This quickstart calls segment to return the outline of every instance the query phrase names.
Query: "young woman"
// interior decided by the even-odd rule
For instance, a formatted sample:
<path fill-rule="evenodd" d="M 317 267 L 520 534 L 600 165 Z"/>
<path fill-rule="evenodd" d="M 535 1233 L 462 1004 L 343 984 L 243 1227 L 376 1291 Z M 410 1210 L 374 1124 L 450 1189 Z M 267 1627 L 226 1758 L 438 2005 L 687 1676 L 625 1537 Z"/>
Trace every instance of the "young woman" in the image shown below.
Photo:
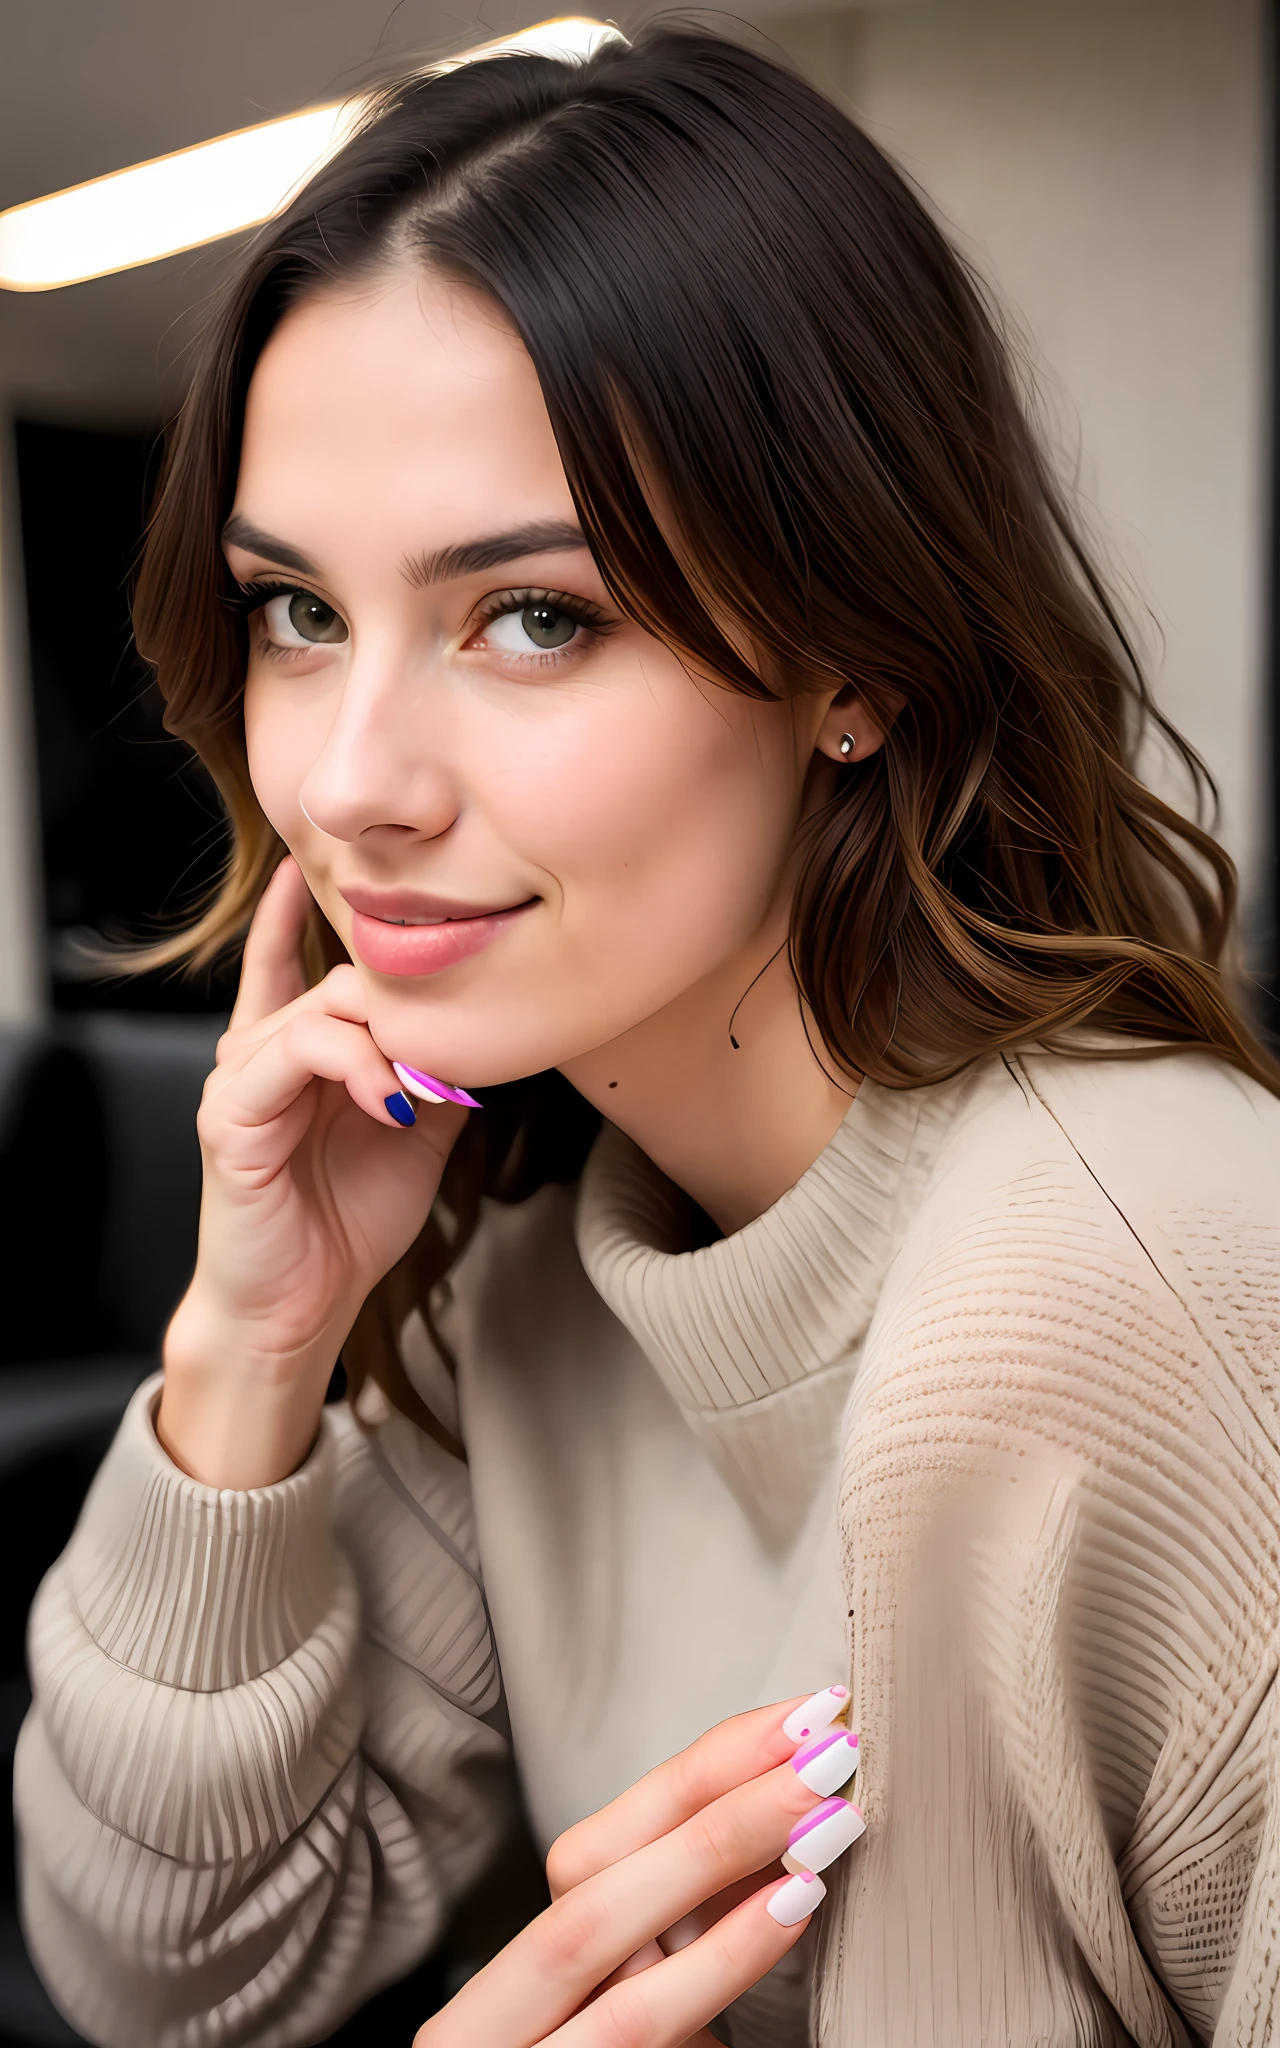
<path fill-rule="evenodd" d="M 249 255 L 213 318 L 172 448 L 138 590 L 138 631 L 183 733 L 217 776 L 236 836 L 223 891 L 186 943 L 203 959 L 251 923 L 239 1002 L 200 1113 L 207 1183 L 195 1277 L 33 1616 L 34 1705 L 18 1758 L 27 1930 L 54 1995 L 89 2039 L 121 2047 L 312 2043 L 427 1950 L 526 1802 L 555 1901 L 420 2031 L 420 2048 L 804 2043 L 830 2048 L 1266 2041 L 1280 1967 L 1277 1073 L 1223 988 L 1235 880 L 1223 853 L 1135 779 L 1132 753 L 1151 708 L 1133 655 L 1025 420 L 984 300 L 917 197 L 843 114 L 759 53 L 669 30 L 571 64 L 512 55 L 401 83 Z M 354 1406 L 323 1405 L 340 1356 Z"/>

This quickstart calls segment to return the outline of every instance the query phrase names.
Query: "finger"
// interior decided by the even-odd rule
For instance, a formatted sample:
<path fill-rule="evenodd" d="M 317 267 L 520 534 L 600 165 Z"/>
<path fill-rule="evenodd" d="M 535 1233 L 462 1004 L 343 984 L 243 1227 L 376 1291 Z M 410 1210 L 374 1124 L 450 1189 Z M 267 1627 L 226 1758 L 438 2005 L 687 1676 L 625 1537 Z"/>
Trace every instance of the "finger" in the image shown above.
<path fill-rule="evenodd" d="M 468 1983 L 447 2010 L 456 2029 L 441 2032 L 442 2045 L 493 2039 L 527 2048 L 562 2023 L 622 1962 L 701 1903 L 743 1877 L 767 1867 L 785 1849 L 791 1831 L 819 1802 L 787 1764 L 739 1786 L 690 1817 L 680 1827 L 617 1861 L 565 1894 L 521 1932 L 497 1958 Z"/>
<path fill-rule="evenodd" d="M 314 1012 L 298 1012 L 260 1044 L 227 1085 L 221 1107 L 230 1122 L 242 1128 L 260 1126 L 282 1115 L 315 1078 L 341 1083 L 356 1104 L 379 1123 L 399 1126 L 414 1119 L 389 1061 L 381 1054 L 364 1026 Z M 387 1107 L 388 1097 L 395 1100 L 401 1114 L 395 1116 Z"/>
<path fill-rule="evenodd" d="M 784 1733 L 782 1724 L 797 1699 L 739 1715 L 717 1725 L 685 1750 L 655 1768 L 608 1805 L 571 1828 L 554 1843 L 547 1859 L 548 1882 L 554 1899 L 628 1853 L 668 1833 L 735 1786 L 770 1769 L 795 1754 L 797 1744 Z"/>
<path fill-rule="evenodd" d="M 640 1950 L 625 1960 L 600 1987 L 600 1992 L 664 1960 L 665 1952 L 656 1939 L 649 1942 Z"/>
<path fill-rule="evenodd" d="M 723 1918 L 701 1938 L 672 1957 L 614 1985 L 548 2037 L 545 2048 L 611 2048 L 619 2041 L 633 2042 L 647 2048 L 682 2048 L 701 2028 L 777 1964 L 802 1936 L 810 1915 L 826 1893 L 820 1877 L 793 1878 L 760 1891 Z M 768 1909 L 775 1900 L 787 1923 L 783 1925 Z"/>
<path fill-rule="evenodd" d="M 230 1027 L 236 1030 L 259 1021 L 291 1002 L 305 990 L 306 980 L 302 958 L 302 942 L 312 898 L 295 860 L 286 855 L 271 878 L 255 912 L 244 947 L 240 983 Z"/>
<path fill-rule="evenodd" d="M 672 1927 L 662 1931 L 658 1938 L 658 1945 L 664 1955 L 671 1955 L 696 1940 L 718 1920 L 769 1881 L 785 1875 L 782 1861 L 778 1860 L 767 1869 L 756 1872 L 702 1903 Z"/>
<path fill-rule="evenodd" d="M 238 1026 L 233 1022 L 219 1042 L 217 1051 L 218 1065 L 226 1067 L 242 1066 L 255 1050 L 294 1016 L 313 1013 L 329 1015 L 357 1024 L 366 1024 L 368 1020 L 368 999 L 356 969 L 349 962 L 332 968 L 320 982 L 306 989 L 292 1000 L 264 1017 Z"/>

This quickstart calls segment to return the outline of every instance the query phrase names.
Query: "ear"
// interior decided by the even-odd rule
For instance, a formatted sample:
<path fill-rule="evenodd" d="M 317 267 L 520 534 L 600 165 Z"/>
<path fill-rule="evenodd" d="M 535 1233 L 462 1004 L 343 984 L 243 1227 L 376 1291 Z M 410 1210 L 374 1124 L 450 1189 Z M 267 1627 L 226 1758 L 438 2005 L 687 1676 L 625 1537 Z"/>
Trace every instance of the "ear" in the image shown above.
<path fill-rule="evenodd" d="M 835 694 L 826 711 L 815 742 L 816 750 L 843 765 L 867 759 L 883 746 L 889 726 L 883 726 L 872 713 L 865 700 L 850 684 Z M 889 725 L 901 708 L 903 699 L 895 699 Z"/>

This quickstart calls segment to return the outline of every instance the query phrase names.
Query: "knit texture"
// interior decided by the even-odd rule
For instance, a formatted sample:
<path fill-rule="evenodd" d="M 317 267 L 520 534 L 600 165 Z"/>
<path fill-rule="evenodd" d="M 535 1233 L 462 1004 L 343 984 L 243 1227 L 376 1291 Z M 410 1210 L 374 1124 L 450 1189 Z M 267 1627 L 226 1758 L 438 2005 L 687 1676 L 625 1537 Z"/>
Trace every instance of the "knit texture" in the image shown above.
<path fill-rule="evenodd" d="M 619 1133 L 605 1130 L 575 1203 L 561 1188 L 488 1215 L 435 1312 L 458 1356 L 457 1414 L 470 1469 L 397 1416 L 368 1431 L 332 1410 L 302 1471 L 256 1494 L 213 1493 L 175 1471 L 150 1426 L 159 1383 L 141 1389 L 32 1617 L 33 1710 L 20 1739 L 17 1778 L 25 1923 L 54 1998 L 103 2048 L 286 2048 L 313 2041 L 430 1947 L 450 1907 L 499 1848 L 521 1789 L 544 1841 L 720 1715 L 849 1674 L 862 1738 L 858 1794 L 869 1832 L 827 1879 L 831 1898 L 793 1959 L 724 2017 L 733 2048 L 803 2048 L 811 1983 L 819 2048 L 1263 2047 L 1280 2007 L 1280 1829 L 1275 1678 L 1280 1629 L 1280 1104 L 1214 1061 L 1186 1055 L 1128 1062 L 1027 1057 L 983 1063 L 941 1087 L 898 1094 L 864 1083 L 832 1145 L 775 1208 L 730 1238 L 701 1244 L 686 1202 Z M 404 1336 L 406 1366 L 428 1400 L 452 1400 L 417 1317 Z"/>

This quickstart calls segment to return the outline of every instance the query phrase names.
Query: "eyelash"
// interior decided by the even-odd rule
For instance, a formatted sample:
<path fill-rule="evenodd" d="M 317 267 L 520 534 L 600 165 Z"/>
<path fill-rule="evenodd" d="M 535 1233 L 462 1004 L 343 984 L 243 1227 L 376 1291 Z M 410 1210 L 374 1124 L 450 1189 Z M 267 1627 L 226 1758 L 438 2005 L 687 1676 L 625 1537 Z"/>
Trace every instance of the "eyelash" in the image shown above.
<path fill-rule="evenodd" d="M 260 580 L 239 586 L 230 601 L 234 609 L 247 615 L 275 596 L 283 594 L 292 594 L 303 587 L 281 581 Z"/>
<path fill-rule="evenodd" d="M 229 601 L 231 608 L 247 622 L 250 617 L 274 598 L 282 595 L 307 594 L 305 587 L 284 581 L 258 580 L 239 586 Z M 283 647 L 272 641 L 264 634 L 257 639 L 257 651 L 260 656 L 274 661 L 287 663 L 303 650 Z"/>
<path fill-rule="evenodd" d="M 507 660 L 523 667 L 554 668 L 586 651 L 592 642 L 603 638 L 614 629 L 614 621 L 608 619 L 597 606 L 584 599 L 543 587 L 529 586 L 495 593 L 484 600 L 468 622 L 467 638 L 480 631 L 501 617 L 542 602 L 562 612 L 581 628 L 584 639 L 569 644 L 563 651 L 543 650 L 528 656 L 506 656 Z"/>
<path fill-rule="evenodd" d="M 538 603 L 548 603 L 575 621 L 587 638 L 587 644 L 610 633 L 615 625 L 590 601 L 543 587 L 530 586 L 492 593 L 470 617 L 466 638 L 480 631 L 500 617 Z M 239 586 L 230 604 L 245 619 L 280 595 L 315 595 L 304 586 L 283 581 L 259 580 Z M 305 650 L 283 647 L 263 636 L 258 641 L 258 652 L 267 658 L 285 662 Z M 524 666 L 554 667 L 562 664 L 565 656 L 551 649 L 526 657 L 507 657 Z M 579 652 L 579 643 L 570 643 L 569 655 Z"/>

